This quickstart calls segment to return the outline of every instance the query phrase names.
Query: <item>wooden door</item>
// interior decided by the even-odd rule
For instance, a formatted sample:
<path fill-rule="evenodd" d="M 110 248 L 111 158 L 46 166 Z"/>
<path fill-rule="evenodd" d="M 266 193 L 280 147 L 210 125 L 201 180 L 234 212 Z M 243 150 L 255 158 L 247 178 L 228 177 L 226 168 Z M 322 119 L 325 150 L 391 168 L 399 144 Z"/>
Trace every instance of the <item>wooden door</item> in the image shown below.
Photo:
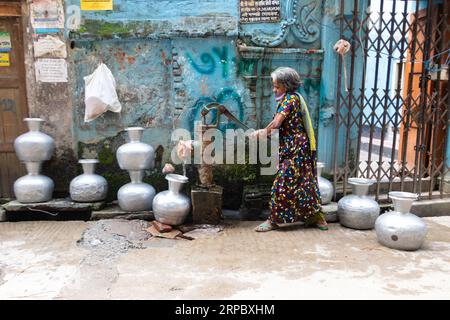
<path fill-rule="evenodd" d="M 28 116 L 25 81 L 24 58 L 23 42 L 21 20 L 21 12 L 20 1 L 14 2 L 0 2 L 0 30 L 5 40 L 5 32 L 10 39 L 11 44 L 10 49 L 4 49 L 1 51 L 9 50 L 9 52 L 0 52 L 2 59 L 0 59 L 0 198 L 13 198 L 13 184 L 16 179 L 26 173 L 23 165 L 18 160 L 14 151 L 13 143 L 15 138 L 28 130 L 22 119 Z"/>

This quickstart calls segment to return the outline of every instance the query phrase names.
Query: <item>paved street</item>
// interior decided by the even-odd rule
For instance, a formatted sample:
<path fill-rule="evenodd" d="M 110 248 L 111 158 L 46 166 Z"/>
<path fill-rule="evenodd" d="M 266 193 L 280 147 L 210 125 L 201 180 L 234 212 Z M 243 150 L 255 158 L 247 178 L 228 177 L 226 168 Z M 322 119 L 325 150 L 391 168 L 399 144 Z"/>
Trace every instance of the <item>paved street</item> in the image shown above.
<path fill-rule="evenodd" d="M 113 220 L 56 222 L 52 221 L 8 222 L 0 223 L 0 299 L 309 299 L 404 299 L 450 299 L 450 217 L 423 218 L 430 229 L 423 249 L 415 252 L 395 251 L 377 244 L 375 232 L 347 229 L 335 223 L 326 232 L 294 226 L 266 233 L 257 233 L 252 230 L 259 222 L 229 220 L 222 224 L 223 229 L 196 229 L 189 234 L 196 240 L 155 238 L 146 232 L 147 222 L 138 220 Z"/>

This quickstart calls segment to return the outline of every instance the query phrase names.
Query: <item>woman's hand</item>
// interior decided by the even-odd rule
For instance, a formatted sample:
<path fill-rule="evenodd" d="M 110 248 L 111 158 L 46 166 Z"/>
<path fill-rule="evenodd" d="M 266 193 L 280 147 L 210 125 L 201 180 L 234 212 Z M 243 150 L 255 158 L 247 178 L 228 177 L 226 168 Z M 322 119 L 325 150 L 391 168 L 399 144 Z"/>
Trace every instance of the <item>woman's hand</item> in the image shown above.
<path fill-rule="evenodd" d="M 254 132 L 250 134 L 250 137 L 255 138 L 260 137 L 266 135 L 267 137 L 267 130 L 265 129 L 258 129 L 260 130 L 255 130 Z"/>

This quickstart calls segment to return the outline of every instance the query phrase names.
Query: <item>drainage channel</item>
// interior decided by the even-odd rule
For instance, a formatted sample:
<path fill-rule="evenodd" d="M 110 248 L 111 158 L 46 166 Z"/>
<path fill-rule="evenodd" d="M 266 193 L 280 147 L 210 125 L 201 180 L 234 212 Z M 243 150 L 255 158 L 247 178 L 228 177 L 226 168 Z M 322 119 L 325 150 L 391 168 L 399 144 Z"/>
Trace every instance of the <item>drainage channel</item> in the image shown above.
<path fill-rule="evenodd" d="M 34 209 L 33 210 L 19 211 L 5 211 L 5 220 L 10 222 L 29 221 L 37 221 L 41 220 L 48 221 L 64 221 L 79 220 L 86 221 L 90 220 L 91 216 L 91 211 L 65 211 L 53 212 L 44 210 Z"/>

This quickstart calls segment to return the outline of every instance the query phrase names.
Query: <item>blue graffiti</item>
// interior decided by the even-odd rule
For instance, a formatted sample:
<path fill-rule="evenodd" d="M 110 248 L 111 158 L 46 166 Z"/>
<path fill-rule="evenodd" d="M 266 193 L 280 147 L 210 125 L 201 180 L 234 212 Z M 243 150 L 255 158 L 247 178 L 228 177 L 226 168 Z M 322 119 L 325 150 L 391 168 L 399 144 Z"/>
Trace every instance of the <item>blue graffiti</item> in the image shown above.
<path fill-rule="evenodd" d="M 202 74 L 210 74 L 214 73 L 215 69 L 215 62 L 213 56 L 207 53 L 205 53 L 201 54 L 200 59 L 202 63 L 207 65 L 207 68 L 203 68 L 201 67 L 197 64 L 189 53 L 187 53 L 187 57 L 189 61 L 196 71 Z"/>
<path fill-rule="evenodd" d="M 195 62 L 194 59 L 190 53 L 185 54 L 193 67 L 196 71 L 202 74 L 214 74 L 216 67 L 216 60 L 212 54 L 208 53 L 202 53 L 200 56 L 200 60 L 203 65 L 201 65 Z M 228 47 L 225 46 L 221 48 L 214 47 L 212 50 L 219 60 L 219 64 L 223 65 L 222 66 L 222 76 L 225 80 L 229 75 L 229 66 Z"/>
<path fill-rule="evenodd" d="M 191 111 L 187 116 L 186 121 L 188 121 L 188 126 L 190 131 L 193 132 L 194 130 L 194 122 L 202 120 L 201 116 L 201 112 L 204 106 L 212 102 L 216 102 L 222 104 L 241 121 L 243 121 L 244 111 L 244 104 L 240 95 L 232 88 L 223 88 L 217 95 L 216 97 L 200 97 L 194 104 L 190 109 Z M 224 131 L 227 129 L 236 129 L 238 128 L 236 124 L 232 122 L 220 124 L 218 130 Z M 210 120 L 207 122 L 215 123 L 217 118 L 217 111 L 213 109 L 210 113 Z M 232 108 L 227 102 L 230 101 L 234 103 L 237 108 Z"/>

